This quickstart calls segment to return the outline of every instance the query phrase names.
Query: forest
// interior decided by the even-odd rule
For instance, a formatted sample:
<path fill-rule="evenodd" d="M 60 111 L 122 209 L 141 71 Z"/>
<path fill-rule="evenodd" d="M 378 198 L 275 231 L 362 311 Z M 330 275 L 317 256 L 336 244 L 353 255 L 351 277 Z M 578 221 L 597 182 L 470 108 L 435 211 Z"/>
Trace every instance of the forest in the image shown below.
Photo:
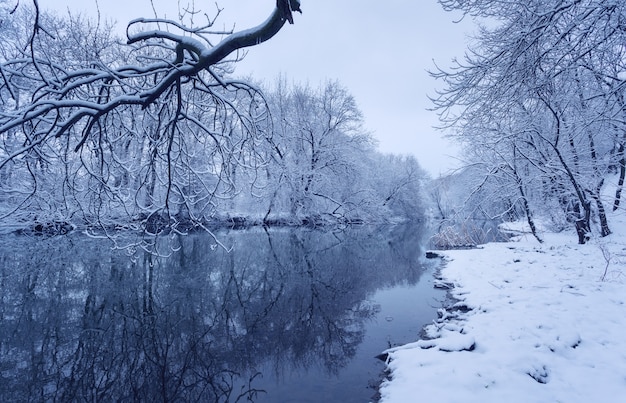
<path fill-rule="evenodd" d="M 330 81 L 314 86 L 290 82 L 287 77 L 277 77 L 274 84 L 261 84 L 235 77 L 234 70 L 242 49 L 270 39 L 300 11 L 298 1 L 276 9 L 260 27 L 234 32 L 213 29 L 219 13 L 202 24 L 193 21 L 194 14 L 182 14 L 179 21 L 143 18 L 128 23 L 127 38 L 117 38 L 106 24 L 75 16 L 62 16 L 27 6 L 14 7 L 12 1 L 3 1 L 0 29 L 3 39 L 0 47 L 0 215 L 4 228 L 39 233 L 62 233 L 78 228 L 97 233 L 110 233 L 117 229 L 133 229 L 153 234 L 168 230 L 180 232 L 224 226 L 275 225 L 342 225 L 356 223 L 381 223 L 422 220 L 427 212 L 421 197 L 426 175 L 414 157 L 380 154 L 354 98 L 339 82 Z"/>
<path fill-rule="evenodd" d="M 626 83 L 626 6 L 617 0 L 553 0 L 549 1 L 439 0 L 445 10 L 459 12 L 479 25 L 469 50 L 449 66 L 435 64 L 430 74 L 444 86 L 430 98 L 445 131 L 463 146 L 464 168 L 431 181 L 413 156 L 381 155 L 350 90 L 333 80 L 315 86 L 291 82 L 288 77 L 278 75 L 273 85 L 236 77 L 235 68 L 243 49 L 271 39 L 284 25 L 300 18 L 300 2 L 280 0 L 266 23 L 248 30 L 227 32 L 213 29 L 220 12 L 200 23 L 184 13 L 176 20 L 142 18 L 128 22 L 125 38 L 117 38 L 105 23 L 47 13 L 36 7 L 16 7 L 12 1 L 3 0 L 0 17 L 3 40 L 0 49 L 0 215 L 5 228 L 57 233 L 80 227 L 99 232 L 122 228 L 157 233 L 167 229 L 181 232 L 214 226 L 283 225 L 324 225 L 401 222 L 435 217 L 457 222 L 477 218 L 493 220 L 525 220 L 538 241 L 542 241 L 539 226 L 558 231 L 573 227 L 581 244 L 596 234 L 602 237 L 612 233 L 607 211 L 619 209 L 626 172 L 626 101 L 623 95 Z M 609 174 L 618 176 L 617 190 L 606 195 L 604 183 Z"/>

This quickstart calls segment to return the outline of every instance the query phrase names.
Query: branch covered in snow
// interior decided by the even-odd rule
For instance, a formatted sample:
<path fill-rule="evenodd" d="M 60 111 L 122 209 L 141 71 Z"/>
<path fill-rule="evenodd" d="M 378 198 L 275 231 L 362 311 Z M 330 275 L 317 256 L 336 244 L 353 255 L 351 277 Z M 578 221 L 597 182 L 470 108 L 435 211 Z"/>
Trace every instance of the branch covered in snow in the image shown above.
<path fill-rule="evenodd" d="M 229 34 L 212 48 L 199 32 L 194 34 L 200 38 L 170 32 L 156 29 L 128 34 L 128 45 L 137 45 L 137 52 L 158 46 L 171 52 L 171 56 L 160 55 L 155 62 L 143 65 L 139 64 L 124 65 L 113 68 L 100 64 L 89 68 L 68 70 L 63 66 L 39 54 L 37 36 L 43 35 L 37 11 L 32 39 L 30 43 L 32 58 L 8 60 L 2 64 L 3 78 L 2 87 L 14 94 L 17 89 L 15 79 L 33 80 L 36 88 L 29 103 L 11 112 L 5 111 L 0 116 L 0 133 L 30 124 L 41 126 L 37 136 L 60 136 L 83 121 L 83 136 L 87 136 L 92 128 L 101 117 L 123 105 L 139 105 L 145 109 L 174 87 L 177 82 L 197 76 L 200 72 L 211 69 L 239 49 L 256 45 L 268 40 L 280 31 L 286 20 L 281 11 L 276 7 L 265 22 L 253 28 Z M 129 28 L 137 24 L 152 23 L 177 24 L 173 21 L 139 19 L 129 22 Z M 29 141 L 23 150 L 25 151 L 39 143 Z M 0 164 L 5 165 L 8 160 L 3 160 Z"/>
<path fill-rule="evenodd" d="M 90 223 L 100 225 L 103 216 L 118 215 L 123 223 L 129 217 L 139 219 L 147 229 L 171 226 L 173 218 L 196 222 L 214 213 L 216 201 L 233 195 L 233 178 L 238 168 L 253 169 L 263 166 L 267 157 L 261 143 L 271 141 L 267 105 L 261 91 L 252 84 L 228 78 L 233 63 L 240 60 L 236 51 L 259 44 L 275 36 L 293 16 L 276 6 L 265 21 L 256 27 L 235 32 L 212 29 L 218 16 L 199 27 L 188 26 L 181 22 L 158 18 L 139 18 L 128 23 L 125 45 L 112 36 L 110 27 L 77 18 L 64 19 L 40 12 L 35 1 L 35 9 L 23 9 L 1 27 L 5 38 L 0 47 L 0 188 L 7 196 L 1 200 L 0 218 L 14 217 L 17 211 L 52 211 L 63 217 L 79 214 Z M 291 0 L 289 11 L 299 11 L 299 4 Z"/>

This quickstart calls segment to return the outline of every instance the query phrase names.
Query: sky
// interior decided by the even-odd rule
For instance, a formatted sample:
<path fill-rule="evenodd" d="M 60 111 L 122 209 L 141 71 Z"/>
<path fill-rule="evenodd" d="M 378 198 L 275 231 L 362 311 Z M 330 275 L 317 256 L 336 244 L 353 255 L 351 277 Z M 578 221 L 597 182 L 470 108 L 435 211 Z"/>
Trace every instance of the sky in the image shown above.
<path fill-rule="evenodd" d="M 271 84 L 282 74 L 291 82 L 318 87 L 328 80 L 337 81 L 353 95 L 364 116 L 365 126 L 377 140 L 380 152 L 414 155 L 422 167 L 435 178 L 459 166 L 458 149 L 454 143 L 442 137 L 446 133 L 434 128 L 438 123 L 436 112 L 426 110 L 432 106 L 427 96 L 433 96 L 441 83 L 429 76 L 428 70 L 434 70 L 435 62 L 442 67 L 449 67 L 454 57 L 462 58 L 473 27 L 468 19 L 456 24 L 461 15 L 445 12 L 435 0 L 390 0 L 384 1 L 362 0 L 301 0 L 303 15 L 295 14 L 295 25 L 287 25 L 271 40 L 249 49 L 247 56 L 237 67 L 235 73 Z M 150 0 L 101 0 L 96 4 L 96 0 L 39 0 L 40 6 L 62 12 L 83 13 L 94 16 L 99 8 L 101 17 L 116 21 L 121 33 L 129 20 L 139 17 L 153 17 L 154 13 Z M 218 20 L 219 27 L 243 29 L 258 25 L 269 16 L 274 6 L 274 0 L 217 0 L 222 11 Z M 152 4 L 160 16 L 176 19 L 178 6 L 193 6 L 193 0 L 153 0 Z M 196 1 L 194 6 L 212 16 L 217 9 L 214 1 Z"/>

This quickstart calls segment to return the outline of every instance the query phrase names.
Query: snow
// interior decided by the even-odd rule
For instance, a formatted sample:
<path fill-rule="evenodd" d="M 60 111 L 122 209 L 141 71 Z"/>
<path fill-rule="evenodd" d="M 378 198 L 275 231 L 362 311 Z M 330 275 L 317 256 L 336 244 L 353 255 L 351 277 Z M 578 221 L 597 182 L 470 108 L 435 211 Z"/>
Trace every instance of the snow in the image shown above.
<path fill-rule="evenodd" d="M 450 293 L 458 301 L 451 307 L 440 309 L 441 318 L 425 329 L 426 339 L 389 350 L 388 367 L 391 377 L 381 385 L 382 403 L 421 401 L 452 402 L 562 402 L 615 401 L 626 398 L 626 217 L 613 215 L 611 228 L 614 232 L 610 237 L 594 239 L 587 245 L 578 245 L 574 232 L 557 234 L 545 232 L 541 234 L 545 241 L 542 245 L 529 234 L 520 235 L 507 243 L 488 244 L 479 249 L 438 252 L 446 257 L 439 285 L 451 285 Z"/>

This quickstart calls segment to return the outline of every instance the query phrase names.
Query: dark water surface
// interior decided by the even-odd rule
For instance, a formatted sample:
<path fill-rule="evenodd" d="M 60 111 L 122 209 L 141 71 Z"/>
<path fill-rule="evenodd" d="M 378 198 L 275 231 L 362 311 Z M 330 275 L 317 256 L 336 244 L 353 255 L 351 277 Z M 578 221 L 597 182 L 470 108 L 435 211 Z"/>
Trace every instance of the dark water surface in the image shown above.
<path fill-rule="evenodd" d="M 217 233 L 219 241 L 234 248 L 228 253 L 207 233 L 159 239 L 160 258 L 137 249 L 111 250 L 111 241 L 88 238 L 80 234 L 47 238 L 9 235 L 0 237 L 0 401 L 82 401 L 321 402 L 367 402 L 374 396 L 385 365 L 374 357 L 390 346 L 415 341 L 423 324 L 432 320 L 443 296 L 432 288 L 432 270 L 438 262 L 424 259 L 427 231 L 420 227 L 400 226 L 392 227 L 361 227 L 340 232 L 326 232 L 307 229 L 248 230 Z"/>

